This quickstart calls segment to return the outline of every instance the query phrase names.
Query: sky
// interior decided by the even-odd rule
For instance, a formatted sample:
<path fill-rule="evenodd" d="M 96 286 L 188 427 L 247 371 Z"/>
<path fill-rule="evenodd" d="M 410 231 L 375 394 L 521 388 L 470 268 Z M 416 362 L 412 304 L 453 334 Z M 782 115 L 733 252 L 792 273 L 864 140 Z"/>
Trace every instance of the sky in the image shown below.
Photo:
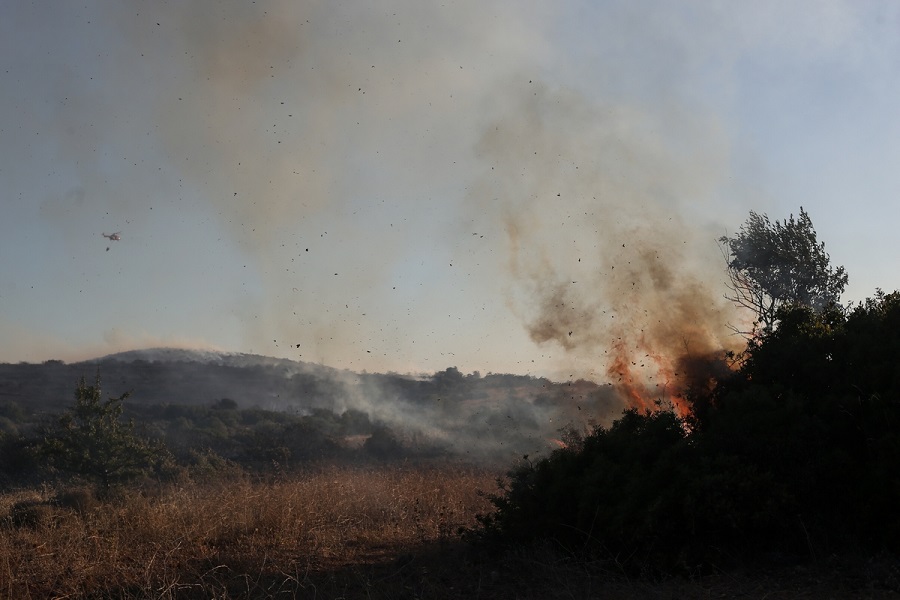
<path fill-rule="evenodd" d="M 780 220 L 805 208 L 833 261 L 850 273 L 845 302 L 900 288 L 900 236 L 894 235 L 900 209 L 900 4 L 851 0 L 727 2 L 462 0 L 439 3 L 407 1 L 200 0 L 183 2 L 13 0 L 0 7 L 0 362 L 76 361 L 132 349 L 167 346 L 251 353 L 309 361 L 357 371 L 425 373 L 446 369 L 602 380 L 617 357 L 662 354 L 681 347 L 712 351 L 737 344 L 731 326 L 747 318 L 727 302 L 720 236 L 735 233 L 752 210 Z"/>

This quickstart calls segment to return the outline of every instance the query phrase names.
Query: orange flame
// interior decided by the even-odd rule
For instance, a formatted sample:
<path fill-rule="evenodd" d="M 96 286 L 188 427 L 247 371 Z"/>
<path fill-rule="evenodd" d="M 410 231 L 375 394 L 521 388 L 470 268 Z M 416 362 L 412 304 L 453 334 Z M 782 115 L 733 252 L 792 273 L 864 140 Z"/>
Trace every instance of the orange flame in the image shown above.
<path fill-rule="evenodd" d="M 623 340 L 619 340 L 612 345 L 612 360 L 607 370 L 607 374 L 631 407 L 644 411 L 658 411 L 662 406 L 671 405 L 678 416 L 683 417 L 690 413 L 690 406 L 684 396 L 684 386 L 679 375 L 669 358 L 652 350 L 647 344 L 645 339 L 641 337 L 634 348 L 629 348 Z"/>

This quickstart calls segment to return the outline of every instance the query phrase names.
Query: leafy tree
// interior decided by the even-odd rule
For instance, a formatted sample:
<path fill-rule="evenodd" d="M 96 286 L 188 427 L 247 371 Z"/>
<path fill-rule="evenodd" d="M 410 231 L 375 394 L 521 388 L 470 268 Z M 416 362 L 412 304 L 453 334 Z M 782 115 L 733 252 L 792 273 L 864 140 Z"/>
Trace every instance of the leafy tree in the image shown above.
<path fill-rule="evenodd" d="M 76 389 L 74 405 L 59 419 L 56 427 L 44 441 L 44 451 L 54 467 L 66 472 L 93 480 L 102 490 L 108 490 L 111 486 L 129 481 L 152 471 L 164 463 L 168 454 L 163 448 L 149 444 L 135 435 L 133 422 L 122 422 L 123 402 L 129 395 L 128 391 L 120 397 L 102 400 L 101 381 L 98 372 L 94 385 L 87 385 L 83 376 Z"/>
<path fill-rule="evenodd" d="M 838 302 L 849 279 L 843 267 L 832 268 L 824 243 L 819 243 L 812 222 L 805 210 L 801 207 L 799 217 L 795 219 L 793 215 L 783 222 L 770 220 L 767 215 L 752 212 L 735 237 L 722 236 L 719 241 L 726 259 L 730 293 L 727 298 L 738 305 L 754 311 L 756 318 L 753 332 L 743 332 L 755 335 L 760 327 L 765 331 L 773 329 L 776 325 L 778 310 L 784 306 L 797 305 L 820 311 Z"/>

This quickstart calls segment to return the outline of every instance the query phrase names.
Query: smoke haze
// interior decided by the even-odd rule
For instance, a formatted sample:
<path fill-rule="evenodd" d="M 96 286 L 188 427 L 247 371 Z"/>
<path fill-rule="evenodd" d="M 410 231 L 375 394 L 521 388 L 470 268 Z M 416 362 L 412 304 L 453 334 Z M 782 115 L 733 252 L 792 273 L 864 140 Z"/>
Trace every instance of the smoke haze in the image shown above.
<path fill-rule="evenodd" d="M 696 131 L 684 133 L 687 140 L 674 147 L 658 134 L 661 124 L 632 106 L 591 106 L 581 95 L 565 90 L 552 91 L 531 81 L 517 97 L 522 102 L 507 111 L 512 117 L 499 119 L 490 126 L 478 147 L 482 160 L 491 167 L 476 190 L 479 196 L 494 196 L 499 217 L 506 226 L 514 311 L 524 319 L 531 339 L 538 344 L 556 344 L 582 365 L 597 369 L 593 377 L 620 383 L 641 407 L 682 387 L 674 365 L 684 355 L 714 355 L 738 345 L 727 323 L 736 316 L 720 293 L 713 230 L 685 221 L 688 205 L 708 202 L 727 166 L 722 159 L 728 148 L 712 123 L 695 123 Z"/>
<path fill-rule="evenodd" d="M 451 2 L 446 4 L 205 0 L 183 4 L 95 1 L 74 5 L 41 1 L 0 8 L 0 107 L 3 117 L 3 181 L 11 202 L 4 223 L 0 337 L 23 341 L 6 347 L 0 360 L 75 360 L 142 345 L 196 346 L 313 361 L 358 371 L 436 372 L 454 364 L 464 371 L 531 373 L 562 380 L 584 377 L 644 388 L 641 397 L 678 388 L 678 357 L 713 353 L 736 344 L 727 325 L 741 317 L 722 301 L 723 264 L 714 240 L 744 220 L 747 210 L 779 208 L 756 144 L 764 146 L 765 97 L 752 104 L 773 64 L 804 73 L 809 64 L 854 66 L 868 51 L 856 44 L 871 15 L 836 1 L 809 27 L 804 9 L 772 3 L 750 12 L 701 3 L 689 11 L 664 3 L 635 9 L 630 3 Z M 99 237 L 120 230 L 121 242 Z M 803 199 L 819 225 L 817 206 Z"/>

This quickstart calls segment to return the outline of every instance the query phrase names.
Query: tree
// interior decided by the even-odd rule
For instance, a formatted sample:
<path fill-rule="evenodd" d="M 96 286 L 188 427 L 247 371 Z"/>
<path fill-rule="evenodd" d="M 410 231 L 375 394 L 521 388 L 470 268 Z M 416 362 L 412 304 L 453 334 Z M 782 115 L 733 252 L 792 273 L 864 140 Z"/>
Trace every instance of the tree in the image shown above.
<path fill-rule="evenodd" d="M 740 306 L 754 311 L 756 318 L 752 332 L 742 332 L 755 336 L 761 325 L 762 331 L 770 331 L 775 327 L 779 309 L 784 306 L 806 307 L 818 312 L 838 302 L 849 279 L 843 266 L 835 268 L 830 266 L 830 257 L 825 251 L 825 244 L 818 242 L 811 219 L 801 206 L 799 217 L 795 219 L 793 215 L 783 222 L 769 220 L 768 216 L 751 211 L 750 216 L 734 237 L 723 236 L 719 240 L 727 265 L 730 294 L 725 297 Z"/>
<path fill-rule="evenodd" d="M 102 401 L 101 382 L 99 372 L 93 385 L 87 385 L 83 376 L 75 392 L 75 403 L 59 420 L 55 429 L 44 441 L 44 450 L 53 466 L 63 471 L 91 479 L 104 491 L 113 485 L 133 479 L 151 470 L 167 453 L 161 448 L 155 447 L 134 435 L 134 422 L 124 422 L 120 420 L 123 410 L 123 401 L 130 395 L 129 391 L 117 398 L 110 397 L 106 401 Z"/>

